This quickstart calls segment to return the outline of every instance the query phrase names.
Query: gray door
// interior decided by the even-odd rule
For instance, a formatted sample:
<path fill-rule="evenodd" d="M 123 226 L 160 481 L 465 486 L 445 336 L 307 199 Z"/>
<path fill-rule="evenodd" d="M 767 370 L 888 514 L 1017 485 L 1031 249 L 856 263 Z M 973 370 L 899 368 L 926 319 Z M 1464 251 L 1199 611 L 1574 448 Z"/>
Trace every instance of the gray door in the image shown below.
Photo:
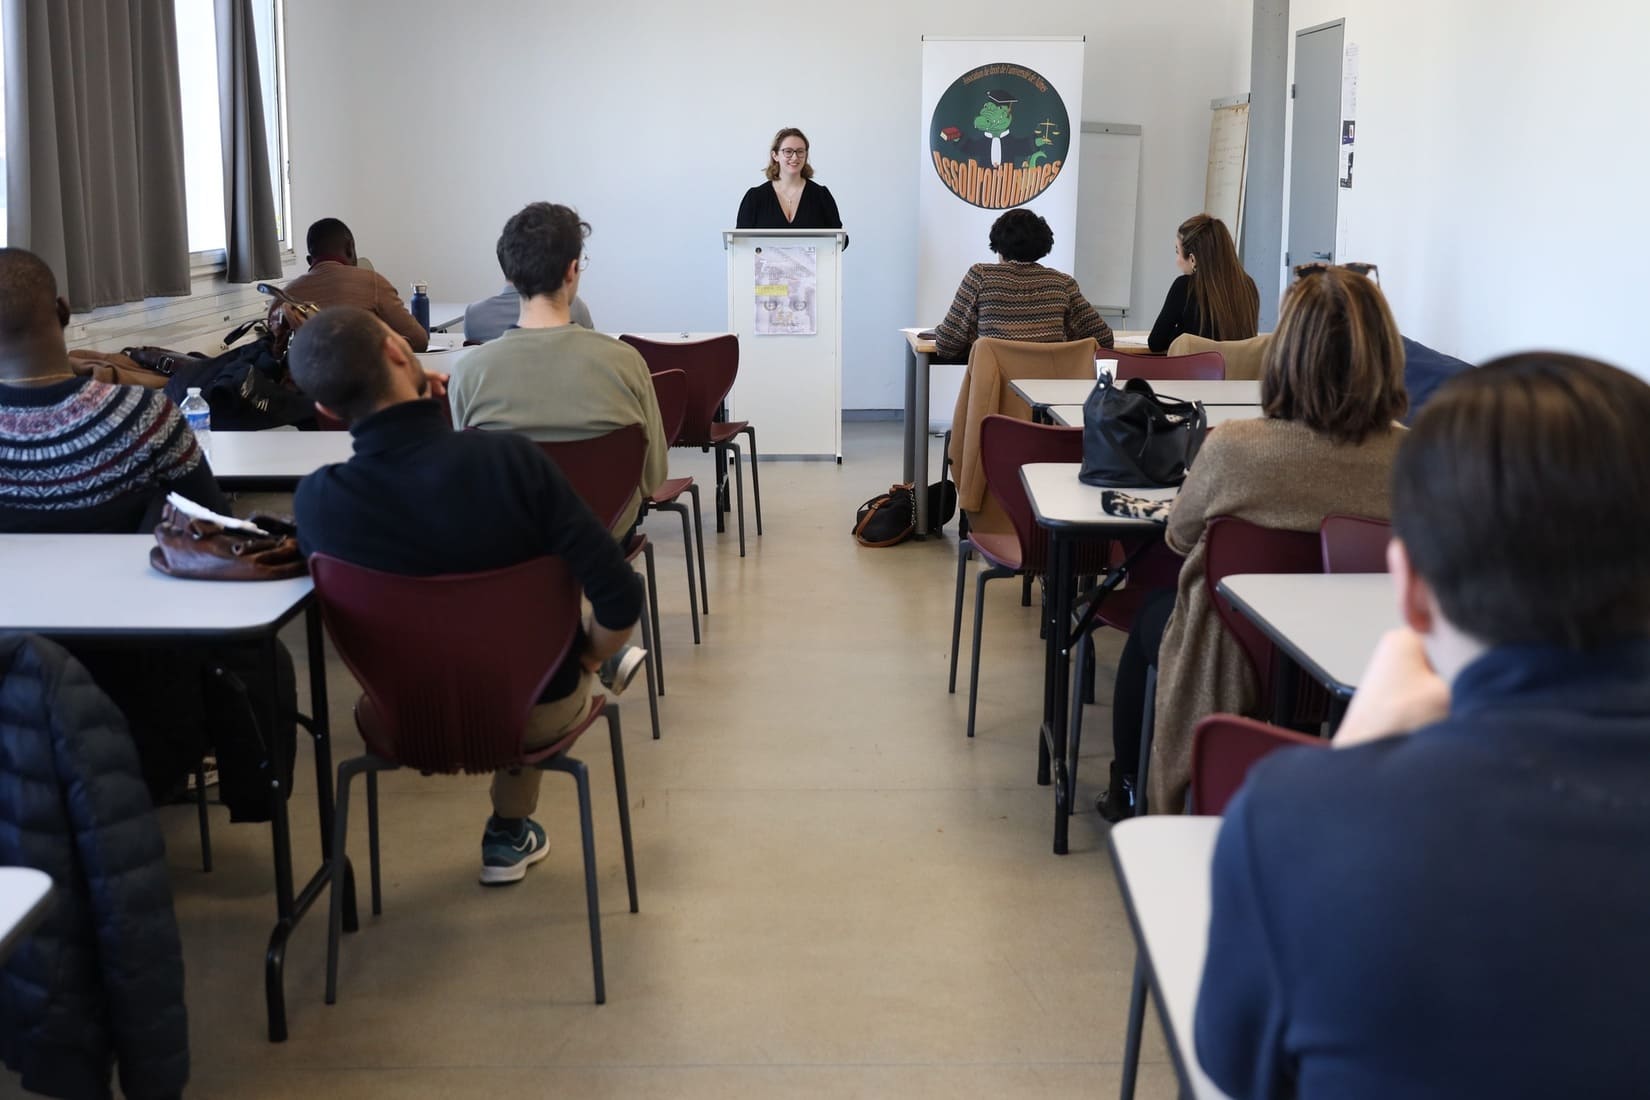
<path fill-rule="evenodd" d="M 1337 225 L 1341 92 L 1344 21 L 1336 21 L 1296 33 L 1287 265 L 1297 265 L 1315 260 L 1334 261 Z"/>

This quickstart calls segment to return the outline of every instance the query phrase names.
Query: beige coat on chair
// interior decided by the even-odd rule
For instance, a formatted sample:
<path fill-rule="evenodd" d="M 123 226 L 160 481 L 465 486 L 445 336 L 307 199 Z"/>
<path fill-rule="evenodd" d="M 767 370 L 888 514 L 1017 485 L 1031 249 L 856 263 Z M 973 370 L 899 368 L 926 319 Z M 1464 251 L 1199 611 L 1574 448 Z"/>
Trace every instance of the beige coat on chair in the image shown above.
<path fill-rule="evenodd" d="M 1276 419 L 1252 419 L 1223 423 L 1208 437 L 1170 512 L 1165 539 L 1170 548 L 1186 557 L 1179 575 L 1176 600 L 1159 649 L 1154 735 L 1149 770 L 1148 809 L 1154 813 L 1182 813 L 1189 782 L 1192 733 L 1197 720 L 1217 712 L 1259 718 L 1260 687 L 1238 642 L 1219 621 L 1205 583 L 1206 523 L 1215 516 L 1230 516 L 1269 528 L 1315 533 L 1326 515 L 1340 513 L 1387 519 L 1390 515 L 1390 470 L 1404 431 L 1396 426 L 1357 445 L 1338 444 L 1298 422 Z"/>
<path fill-rule="evenodd" d="M 1265 353 L 1272 336 L 1270 332 L 1243 340 L 1231 341 L 1215 341 L 1190 333 L 1184 333 L 1175 339 L 1168 348 L 1167 354 L 1173 356 L 1192 354 L 1208 351 L 1220 352 L 1225 359 L 1225 378 L 1229 380 L 1256 380 L 1261 377 Z"/>
<path fill-rule="evenodd" d="M 1096 343 L 1092 338 L 1060 343 L 1033 343 L 981 338 L 974 343 L 953 414 L 949 456 L 952 462 L 960 509 L 968 512 L 971 528 L 990 533 L 1009 533 L 1013 528 L 999 504 L 987 494 L 979 445 L 980 424 L 987 415 L 1000 414 L 1026 420 L 1032 419 L 1030 406 L 1009 388 L 1012 380 L 1035 378 L 1095 379 Z"/>

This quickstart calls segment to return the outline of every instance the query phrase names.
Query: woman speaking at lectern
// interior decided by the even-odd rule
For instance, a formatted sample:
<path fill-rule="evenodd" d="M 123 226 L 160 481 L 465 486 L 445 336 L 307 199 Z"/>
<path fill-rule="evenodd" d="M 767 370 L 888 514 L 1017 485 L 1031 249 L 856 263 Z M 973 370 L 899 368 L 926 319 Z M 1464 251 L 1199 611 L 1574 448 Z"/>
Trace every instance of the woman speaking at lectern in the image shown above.
<path fill-rule="evenodd" d="M 809 146 L 806 136 L 797 128 L 785 128 L 778 132 L 773 141 L 765 171 L 768 182 L 752 188 L 743 197 L 736 220 L 736 229 L 842 229 L 842 221 L 835 201 L 828 189 L 812 180 L 814 169 L 808 162 Z"/>

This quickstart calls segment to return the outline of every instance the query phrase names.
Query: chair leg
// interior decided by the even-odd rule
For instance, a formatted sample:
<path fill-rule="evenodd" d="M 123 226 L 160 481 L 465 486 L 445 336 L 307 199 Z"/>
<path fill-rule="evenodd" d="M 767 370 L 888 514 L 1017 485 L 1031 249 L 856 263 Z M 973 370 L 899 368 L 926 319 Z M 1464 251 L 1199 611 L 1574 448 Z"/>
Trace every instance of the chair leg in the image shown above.
<path fill-rule="evenodd" d="M 690 616 L 693 630 L 694 644 L 701 644 L 701 639 L 698 604 L 698 590 L 695 584 L 692 536 L 689 513 L 686 505 L 679 502 L 671 504 L 654 504 L 652 510 L 674 512 L 680 516 L 684 539 L 684 553 L 688 582 L 688 589 L 690 600 Z"/>
<path fill-rule="evenodd" d="M 1143 1025 L 1148 988 L 1145 959 L 1137 949 L 1137 958 L 1133 977 L 1125 1043 L 1120 1094 L 1121 1100 L 1132 1100 L 1134 1095 L 1142 1041 Z"/>
<path fill-rule="evenodd" d="M 662 643 L 658 605 L 654 549 L 650 539 L 644 546 L 644 556 L 648 602 L 647 616 L 651 619 L 653 644 L 650 650 L 650 655 L 653 659 L 657 680 L 657 695 L 664 696 L 665 690 L 662 662 Z"/>
<path fill-rule="evenodd" d="M 741 452 L 739 446 L 729 443 L 727 447 L 735 479 L 735 487 L 738 527 L 741 557 L 746 556 L 745 537 L 745 519 Z"/>
<path fill-rule="evenodd" d="M 742 432 L 749 437 L 748 463 L 752 475 L 753 491 L 753 503 L 755 514 L 757 537 L 761 536 L 763 532 L 756 440 L 754 425 L 747 424 Z"/>
<path fill-rule="evenodd" d="M 211 849 L 209 813 L 204 764 L 204 760 L 197 763 L 194 775 L 196 786 L 196 795 L 202 866 L 203 872 L 211 872 L 213 868 Z"/>
<path fill-rule="evenodd" d="M 1033 577 L 1032 573 L 1028 572 L 1022 575 L 1021 607 L 1029 607 L 1031 602 L 1031 594 L 1033 582 Z"/>
<path fill-rule="evenodd" d="M 627 783 L 623 749 L 620 710 L 616 703 L 610 703 L 606 710 L 613 764 L 623 851 L 630 907 L 630 912 L 635 913 L 639 911 Z"/>
<path fill-rule="evenodd" d="M 972 555 L 972 543 L 966 538 L 959 539 L 952 635 L 951 642 L 948 693 L 955 694 L 957 666 L 960 647 L 960 632 L 965 584 L 966 566 Z"/>
<path fill-rule="evenodd" d="M 582 762 L 561 754 L 543 761 L 539 766 L 544 769 L 566 772 L 575 779 L 578 797 L 589 925 L 595 988 L 595 1003 L 604 1005 L 606 998 L 600 923 L 600 913 L 588 770 Z"/>
<path fill-rule="evenodd" d="M 333 817 L 333 833 L 329 874 L 331 882 L 327 950 L 325 1003 L 336 1004 L 339 947 L 342 933 L 344 906 L 346 847 L 350 784 L 355 776 L 366 769 L 371 758 L 362 756 L 340 762 L 338 766 Z"/>
<path fill-rule="evenodd" d="M 703 614 L 709 615 L 708 593 L 704 549 L 702 511 L 698 484 L 689 485 L 688 491 L 692 497 L 696 548 L 698 561 L 698 569 L 700 592 L 700 609 Z"/>
<path fill-rule="evenodd" d="M 648 697 L 653 739 L 660 739 L 660 733 L 654 660 L 655 649 L 650 616 L 644 611 L 640 618 L 643 646 L 647 651 L 647 656 L 644 662 L 648 691 Z"/>
<path fill-rule="evenodd" d="M 1147 796 L 1150 760 L 1155 724 L 1155 701 L 1158 671 L 1155 664 L 1148 666 L 1141 733 L 1140 752 L 1136 778 L 1135 816 L 1144 816 L 1147 812 Z"/>
<path fill-rule="evenodd" d="M 368 817 L 371 909 L 373 915 L 377 916 L 382 914 L 381 893 L 380 854 L 377 771 L 368 771 L 366 775 L 367 817 Z"/>
<path fill-rule="evenodd" d="M 1067 773 L 1068 779 L 1068 795 L 1066 803 L 1069 815 L 1076 811 L 1073 804 L 1080 751 L 1084 700 L 1083 695 L 1083 680 L 1080 673 L 1072 678 L 1070 705 L 1068 711 L 1069 720 Z M 1093 661 L 1093 647 L 1092 634 L 1086 631 L 1078 640 L 1076 662 L 1080 671 L 1086 660 Z"/>
<path fill-rule="evenodd" d="M 977 704 L 977 690 L 983 620 L 983 598 L 985 585 L 990 579 L 1013 576 L 1015 572 L 1002 567 L 993 567 L 981 571 L 978 576 L 975 597 L 974 629 L 972 645 L 967 732 L 969 738 L 974 738 Z"/>

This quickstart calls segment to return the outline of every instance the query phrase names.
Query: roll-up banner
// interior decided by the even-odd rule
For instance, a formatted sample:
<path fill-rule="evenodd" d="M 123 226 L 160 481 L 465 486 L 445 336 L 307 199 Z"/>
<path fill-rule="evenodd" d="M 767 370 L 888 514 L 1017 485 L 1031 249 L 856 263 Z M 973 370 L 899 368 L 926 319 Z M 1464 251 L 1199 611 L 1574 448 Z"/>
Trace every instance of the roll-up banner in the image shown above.
<path fill-rule="evenodd" d="M 974 263 L 995 261 L 987 243 L 991 224 L 1007 209 L 1026 206 L 1046 218 L 1054 234 L 1054 249 L 1042 263 L 1068 273 L 1074 269 L 1084 52 L 1084 37 L 1007 39 L 923 37 L 917 290 L 918 324 L 931 328 L 941 321 L 966 270 Z M 949 425 L 962 368 L 935 368 L 931 385 L 931 423 Z"/>

